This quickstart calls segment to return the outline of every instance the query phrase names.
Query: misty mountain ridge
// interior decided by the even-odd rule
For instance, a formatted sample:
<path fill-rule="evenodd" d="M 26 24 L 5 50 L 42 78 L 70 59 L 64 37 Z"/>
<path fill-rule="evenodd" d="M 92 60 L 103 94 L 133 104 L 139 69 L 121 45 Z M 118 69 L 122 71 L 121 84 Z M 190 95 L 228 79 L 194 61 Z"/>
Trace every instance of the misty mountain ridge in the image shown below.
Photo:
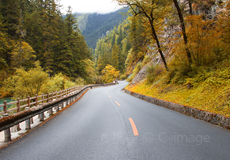
<path fill-rule="evenodd" d="M 117 11 L 106 14 L 92 13 L 87 13 L 83 14 L 79 13 L 74 13 L 75 17 L 76 16 L 78 24 L 78 28 L 80 29 L 82 33 L 85 38 L 86 42 L 90 48 L 95 49 L 96 47 L 96 43 L 97 41 L 108 33 L 108 31 L 112 30 L 113 28 L 121 23 L 127 18 L 126 14 L 128 11 L 127 7 L 123 9 L 120 9 Z"/>

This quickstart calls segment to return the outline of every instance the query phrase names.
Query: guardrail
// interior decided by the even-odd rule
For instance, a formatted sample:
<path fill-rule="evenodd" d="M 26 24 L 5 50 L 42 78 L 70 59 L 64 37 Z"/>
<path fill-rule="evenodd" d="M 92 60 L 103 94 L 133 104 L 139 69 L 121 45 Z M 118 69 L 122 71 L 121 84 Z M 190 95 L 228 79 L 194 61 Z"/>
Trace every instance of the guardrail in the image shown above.
<path fill-rule="evenodd" d="M 7 103 L 5 100 L 3 105 L 2 103 L 0 106 L 1 107 L 3 107 L 3 111 L 0 112 L 0 115 L 6 114 L 7 113 L 12 114 L 16 112 L 19 112 L 26 108 L 26 107 L 30 107 L 37 106 L 46 102 L 53 101 L 55 99 L 57 99 L 65 96 L 69 94 L 70 93 L 78 91 L 85 86 L 75 86 L 67 89 L 66 89 L 50 93 L 39 95 L 40 96 L 36 95 L 33 97 L 29 97 L 28 95 L 27 99 L 21 99 L 23 100 L 18 99 L 15 101 Z M 8 106 L 13 105 L 16 104 L 14 108 L 8 109 Z"/>
<path fill-rule="evenodd" d="M 41 95 L 42 96 L 28 97 L 27 99 L 21 100 L 18 99 L 17 101 L 8 103 L 4 103 L 4 111 L 3 118 L 0 118 L 0 132 L 4 130 L 4 134 L 5 138 L 4 141 L 7 142 L 11 141 L 11 138 L 10 127 L 16 126 L 20 128 L 19 123 L 25 121 L 25 129 L 27 130 L 31 129 L 30 125 L 33 121 L 33 117 L 37 115 L 41 116 L 40 117 L 40 121 L 44 121 L 44 112 L 49 110 L 50 115 L 54 114 L 53 113 L 53 108 L 57 108 L 56 109 L 57 112 L 62 109 L 66 106 L 78 99 L 86 90 L 91 89 L 94 87 L 107 86 L 111 85 L 115 85 L 117 83 L 109 83 L 107 84 L 102 84 L 88 85 L 83 87 L 79 90 L 73 87 L 67 91 L 66 89 L 66 92 L 60 91 L 50 95 L 51 94 Z M 13 104 L 17 103 L 17 108 L 12 108 L 14 109 L 7 110 L 7 105 Z M 17 110 L 17 113 L 16 113 L 9 115 L 9 111 L 14 111 Z M 26 102 L 28 103 L 21 106 L 20 105 L 21 102 Z M 21 111 L 20 110 L 21 108 L 25 108 L 25 110 Z M 34 102 L 30 103 L 32 99 Z"/>

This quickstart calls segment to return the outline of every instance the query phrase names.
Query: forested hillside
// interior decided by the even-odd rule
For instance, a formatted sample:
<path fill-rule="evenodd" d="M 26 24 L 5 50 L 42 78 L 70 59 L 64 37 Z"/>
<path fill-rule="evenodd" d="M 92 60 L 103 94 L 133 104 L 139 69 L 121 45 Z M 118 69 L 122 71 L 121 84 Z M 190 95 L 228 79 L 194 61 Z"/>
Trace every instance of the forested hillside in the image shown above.
<path fill-rule="evenodd" d="M 82 14 L 80 13 L 76 13 L 74 14 L 76 18 L 78 23 L 78 27 L 81 31 L 81 32 L 85 30 L 86 29 L 86 25 L 88 21 L 88 16 L 91 14 L 89 13 Z"/>
<path fill-rule="evenodd" d="M 130 43 L 128 40 L 128 35 L 127 35 L 129 27 L 128 25 L 128 21 L 126 19 L 124 22 L 117 27 L 114 27 L 113 30 L 108 33 L 106 37 L 101 38 L 97 43 L 97 46 L 95 50 L 94 59 L 96 63 L 97 70 L 100 72 L 104 69 L 107 64 L 110 64 L 122 73 L 124 72 L 125 68 L 125 62 L 127 55 L 128 51 L 130 48 Z"/>
<path fill-rule="evenodd" d="M 130 13 L 127 21 L 109 33 L 106 37 L 99 40 L 95 51 L 96 55 L 97 67 L 99 71 L 107 64 L 111 65 L 122 73 L 124 73 L 121 78 L 129 76 L 128 80 L 131 82 L 127 88 L 132 91 L 183 104 L 226 115 L 230 114 L 230 105 L 229 101 L 230 93 L 230 44 L 230 5 L 227 1 L 205 0 L 198 1 L 196 0 L 181 0 L 183 1 L 171 0 L 155 1 L 145 0 L 141 1 L 135 0 L 116 0 L 122 5 L 126 5 L 130 7 Z M 118 46 L 120 34 L 125 35 L 124 41 Z M 124 51 L 124 42 L 128 42 L 127 50 Z M 126 58 L 124 67 L 124 62 L 123 57 L 127 57 Z"/>
<path fill-rule="evenodd" d="M 79 24 L 79 28 L 81 29 L 82 33 L 86 40 L 86 42 L 90 48 L 95 49 L 97 40 L 102 37 L 106 35 L 107 31 L 109 31 L 113 29 L 114 27 L 119 25 L 119 23 L 122 23 L 127 16 L 124 14 L 129 10 L 125 9 L 121 9 L 117 11 L 112 13 L 106 14 L 99 14 L 95 13 L 91 14 L 77 14 L 76 12 L 76 16 L 78 20 Z"/>
<path fill-rule="evenodd" d="M 87 83 L 94 83 L 93 77 L 94 71 L 94 65 L 92 61 L 92 53 L 85 41 L 83 36 L 77 27 L 77 22 L 74 16 L 73 17 L 70 7 L 64 19 L 60 10 L 60 6 L 53 0 L 37 1 L 39 0 L 0 0 L 0 78 L 1 96 L 12 96 L 21 93 L 25 96 L 37 94 L 68 87 L 80 81 Z"/>
<path fill-rule="evenodd" d="M 129 17 L 116 27 L 115 27 L 104 37 L 98 40 L 97 45 L 95 51 L 93 55 L 93 59 L 95 62 L 97 70 L 100 74 L 107 64 L 112 65 L 116 70 L 120 72 L 120 78 L 123 79 L 127 77 L 128 75 L 132 73 L 134 67 L 137 62 L 142 61 L 145 57 L 144 63 L 146 63 L 148 59 L 148 50 L 146 41 L 145 34 L 143 34 L 144 28 L 142 25 L 142 21 L 134 16 L 129 16 Z"/>

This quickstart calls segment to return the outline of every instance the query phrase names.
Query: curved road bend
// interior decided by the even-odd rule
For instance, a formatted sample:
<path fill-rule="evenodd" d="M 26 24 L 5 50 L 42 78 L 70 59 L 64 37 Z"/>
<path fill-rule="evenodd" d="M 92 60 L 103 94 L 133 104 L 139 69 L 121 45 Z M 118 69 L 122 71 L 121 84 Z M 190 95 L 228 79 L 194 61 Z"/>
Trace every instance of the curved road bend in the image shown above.
<path fill-rule="evenodd" d="M 229 131 L 196 119 L 184 115 L 152 104 L 136 98 L 122 92 L 122 90 L 127 84 L 127 82 L 119 82 L 119 85 L 93 89 L 87 92 L 81 99 L 68 109 L 64 111 L 54 118 L 32 132 L 0 151 L 0 160 L 82 160 L 86 159 L 101 160 L 172 160 L 226 160 L 230 160 L 230 133 Z"/>

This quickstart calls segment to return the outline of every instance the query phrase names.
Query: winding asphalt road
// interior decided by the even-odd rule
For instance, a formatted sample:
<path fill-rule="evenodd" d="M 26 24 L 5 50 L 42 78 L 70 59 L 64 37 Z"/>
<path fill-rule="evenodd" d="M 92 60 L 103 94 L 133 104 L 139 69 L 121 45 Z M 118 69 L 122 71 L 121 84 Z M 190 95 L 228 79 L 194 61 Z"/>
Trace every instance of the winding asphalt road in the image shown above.
<path fill-rule="evenodd" d="M 0 151 L 0 160 L 82 160 L 86 159 L 101 160 L 180 160 L 230 160 L 230 133 L 229 131 L 207 123 L 144 101 L 131 96 L 121 91 L 127 84 L 127 82 L 119 82 L 119 85 L 107 87 L 103 87 L 90 90 L 77 102 L 72 106 L 40 127 Z"/>

